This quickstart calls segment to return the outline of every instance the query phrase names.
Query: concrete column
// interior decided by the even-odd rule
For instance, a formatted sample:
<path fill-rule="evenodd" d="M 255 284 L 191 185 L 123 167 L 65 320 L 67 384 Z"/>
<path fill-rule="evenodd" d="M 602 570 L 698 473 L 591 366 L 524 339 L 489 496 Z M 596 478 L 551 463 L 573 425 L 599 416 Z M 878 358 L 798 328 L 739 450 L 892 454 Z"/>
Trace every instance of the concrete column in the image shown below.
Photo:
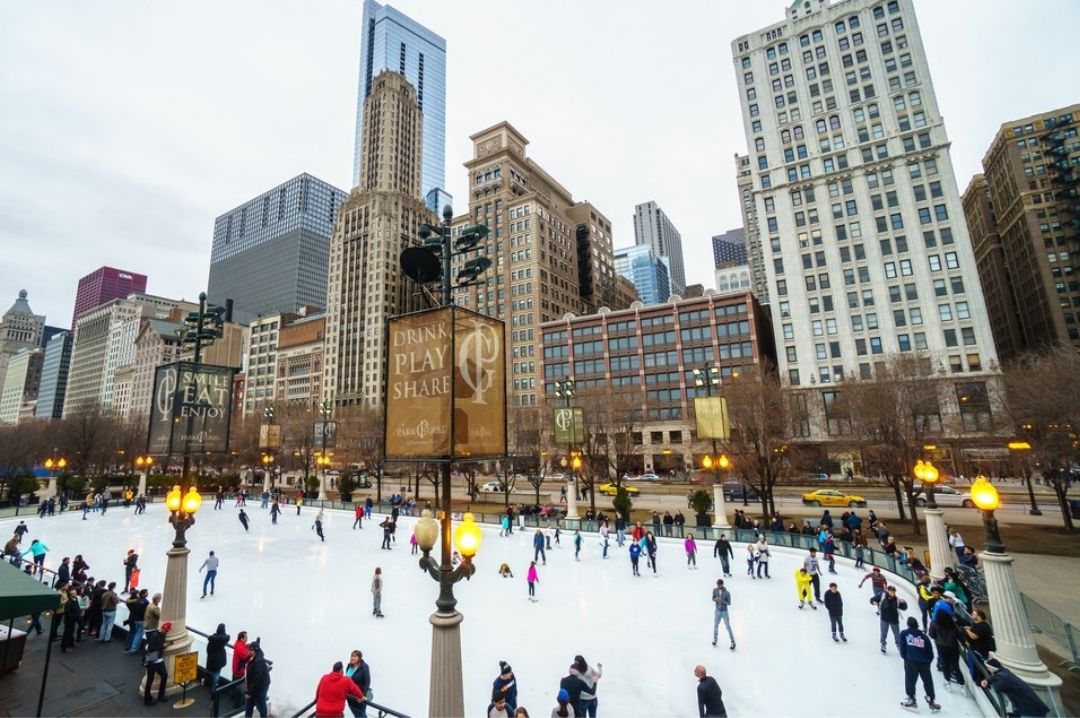
<path fill-rule="evenodd" d="M 187 547 L 179 549 L 174 547 L 167 552 L 166 574 L 161 607 L 161 623 L 172 622 L 172 627 L 166 637 L 164 657 L 169 680 L 166 689 L 166 695 L 173 695 L 180 692 L 183 688 L 173 683 L 175 655 L 188 653 L 192 650 L 193 638 L 186 628 L 186 609 L 188 558 L 190 551 Z M 140 695 L 145 689 L 145 672 L 140 685 Z M 156 698 L 157 688 L 155 681 L 154 694 Z"/>
<path fill-rule="evenodd" d="M 729 529 L 730 525 L 727 519 L 726 512 L 726 505 L 723 490 L 722 482 L 713 483 L 713 495 L 715 515 L 713 525 L 714 528 L 723 529 Z"/>
<path fill-rule="evenodd" d="M 433 627 L 429 692 L 429 716 L 441 718 L 464 718 L 463 675 L 460 626 L 464 616 L 455 610 L 451 615 L 432 614 L 429 620 Z"/>
<path fill-rule="evenodd" d="M 47 494 L 46 498 L 53 497 L 57 495 L 58 488 L 57 487 L 57 477 L 53 476 L 48 479 Z"/>
<path fill-rule="evenodd" d="M 144 471 L 139 473 L 139 478 L 137 494 L 138 495 L 146 496 L 147 488 L 147 477 L 148 471 Z"/>
<path fill-rule="evenodd" d="M 957 557 L 950 547 L 946 536 L 943 510 L 926 508 L 924 512 L 928 543 L 931 556 L 930 576 L 936 582 L 941 582 L 944 578 L 944 569 L 956 563 Z"/>
<path fill-rule="evenodd" d="M 1002 663 L 1031 686 L 1051 708 L 1053 715 L 1063 715 L 1059 692 L 1062 682 L 1061 678 L 1050 672 L 1038 656 L 1036 647 L 1013 569 L 1013 557 L 1008 554 L 983 551 L 978 556 L 984 569 L 992 624 L 997 648 L 994 654 Z"/>
<path fill-rule="evenodd" d="M 575 480 L 571 479 L 567 481 L 567 510 L 566 519 L 578 519 L 579 517 L 577 509 L 577 485 Z"/>
<path fill-rule="evenodd" d="M 326 490 L 326 481 L 325 472 L 319 476 L 319 492 L 318 499 L 323 501 L 328 500 L 328 496 Z"/>
<path fill-rule="evenodd" d="M 264 473 L 263 492 L 270 492 L 271 476 L 271 469 L 268 467 L 264 467 Z"/>

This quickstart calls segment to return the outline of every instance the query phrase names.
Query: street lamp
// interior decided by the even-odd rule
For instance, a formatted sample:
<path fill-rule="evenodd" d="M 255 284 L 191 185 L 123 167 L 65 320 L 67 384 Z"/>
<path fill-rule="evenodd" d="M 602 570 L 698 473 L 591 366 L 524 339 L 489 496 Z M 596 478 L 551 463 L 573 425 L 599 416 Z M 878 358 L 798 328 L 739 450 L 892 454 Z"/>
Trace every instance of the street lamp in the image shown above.
<path fill-rule="evenodd" d="M 920 481 L 926 495 L 926 504 L 924 515 L 931 557 L 930 574 L 935 581 L 941 581 L 945 578 L 944 569 L 953 563 L 953 555 L 948 544 L 943 511 L 937 506 L 934 496 L 934 487 L 940 476 L 940 471 L 929 461 L 918 460 L 912 470 L 914 477 Z"/>
<path fill-rule="evenodd" d="M 332 402 L 325 400 L 319 404 L 319 411 L 322 417 L 321 428 L 321 433 L 322 449 L 321 454 L 322 460 L 321 464 L 322 468 L 319 487 L 319 493 L 318 500 L 323 501 L 328 499 L 326 491 L 326 468 L 330 463 L 329 456 L 326 451 L 327 445 L 327 430 L 330 416 L 332 416 L 333 408 Z"/>
<path fill-rule="evenodd" d="M 721 471 L 727 471 L 731 466 L 731 461 L 727 455 L 721 454 L 716 456 L 706 455 L 702 460 L 702 467 L 706 470 L 713 470 L 713 482 L 714 522 L 714 528 L 731 528 L 726 519 L 725 499 L 723 492 L 723 482 L 721 478 Z M 716 451 L 714 439 L 714 452 Z"/>
<path fill-rule="evenodd" d="M 274 461 L 274 456 L 271 454 L 261 454 L 261 460 L 264 470 L 263 492 L 269 492 L 271 485 L 271 481 L 272 465 Z"/>
<path fill-rule="evenodd" d="M 147 490 L 147 480 L 148 474 L 154 463 L 154 457 L 147 455 L 140 455 L 135 458 L 134 464 L 139 472 L 139 477 L 138 494 L 145 497 Z"/>
<path fill-rule="evenodd" d="M 726 515 L 726 508 L 722 483 L 719 473 L 721 468 L 728 468 L 719 466 L 721 457 L 731 465 L 726 456 L 719 455 L 716 438 L 712 438 L 712 456 L 717 456 L 715 460 L 708 456 L 710 464 L 714 471 L 713 493 L 714 507 L 714 528 L 730 528 Z M 707 397 L 712 397 L 714 388 L 720 384 L 720 370 L 717 365 L 710 363 L 692 370 L 695 386 L 704 389 Z M 748 492 L 743 488 L 744 507 L 748 505 Z"/>
<path fill-rule="evenodd" d="M 55 496 L 58 492 L 57 481 L 58 474 L 66 468 L 67 464 L 66 459 L 61 456 L 57 456 L 59 450 L 54 447 L 53 455 L 46 459 L 43 464 L 46 469 L 51 472 L 47 489 L 47 497 Z"/>
<path fill-rule="evenodd" d="M 577 495 L 576 470 L 580 468 L 580 457 L 574 455 L 572 438 L 577 431 L 576 419 L 571 416 L 571 425 L 568 434 L 567 454 L 572 457 L 571 462 L 571 475 L 567 489 L 568 500 L 566 517 L 569 521 L 578 519 L 577 506 Z M 572 400 L 575 394 L 575 382 L 571 379 L 554 383 L 554 392 L 556 396 L 563 399 L 565 408 L 570 408 Z M 568 466 L 564 459 L 563 467 Z"/>
<path fill-rule="evenodd" d="M 981 510 L 986 531 L 986 552 L 1001 554 L 1005 553 L 1005 548 L 1002 542 L 994 512 L 1000 506 L 1000 499 L 997 489 L 983 475 L 979 475 L 973 484 L 970 491 L 974 504 Z"/>
<path fill-rule="evenodd" d="M 1029 512 L 1030 515 L 1041 516 L 1042 513 L 1037 504 L 1035 495 L 1031 479 L 1031 473 L 1026 454 L 1032 450 L 1031 442 L 1021 439 L 1008 442 L 1007 447 L 1009 451 L 1021 456 L 1021 472 L 1028 490 L 1029 498 L 1031 505 Z"/>

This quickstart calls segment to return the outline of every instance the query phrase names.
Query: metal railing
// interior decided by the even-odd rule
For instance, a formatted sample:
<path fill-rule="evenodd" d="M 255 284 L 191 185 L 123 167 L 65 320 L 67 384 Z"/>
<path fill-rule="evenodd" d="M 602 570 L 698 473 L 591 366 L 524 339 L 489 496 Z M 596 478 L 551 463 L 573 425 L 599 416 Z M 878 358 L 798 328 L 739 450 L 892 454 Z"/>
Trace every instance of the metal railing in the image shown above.
<path fill-rule="evenodd" d="M 367 708 L 372 709 L 376 711 L 376 718 L 409 718 L 409 716 L 371 701 L 366 701 Z M 292 716 L 292 718 L 306 718 L 317 715 L 313 710 L 317 701 L 311 701 Z"/>
<path fill-rule="evenodd" d="M 1020 593 L 1029 624 L 1032 630 L 1048 637 L 1060 646 L 1071 657 L 1061 661 L 1059 665 L 1073 671 L 1080 670 L 1080 629 L 1066 621 L 1026 594 Z"/>

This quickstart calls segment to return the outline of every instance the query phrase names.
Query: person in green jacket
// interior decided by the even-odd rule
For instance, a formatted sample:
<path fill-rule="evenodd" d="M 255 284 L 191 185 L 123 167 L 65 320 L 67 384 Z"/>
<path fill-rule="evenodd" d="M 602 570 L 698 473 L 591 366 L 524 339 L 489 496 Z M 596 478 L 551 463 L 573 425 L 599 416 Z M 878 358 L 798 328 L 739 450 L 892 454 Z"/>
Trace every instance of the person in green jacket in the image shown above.
<path fill-rule="evenodd" d="M 20 557 L 25 556 L 32 553 L 36 572 L 43 575 L 43 566 L 47 552 L 49 549 L 44 543 L 35 538 L 28 549 L 20 554 Z"/>

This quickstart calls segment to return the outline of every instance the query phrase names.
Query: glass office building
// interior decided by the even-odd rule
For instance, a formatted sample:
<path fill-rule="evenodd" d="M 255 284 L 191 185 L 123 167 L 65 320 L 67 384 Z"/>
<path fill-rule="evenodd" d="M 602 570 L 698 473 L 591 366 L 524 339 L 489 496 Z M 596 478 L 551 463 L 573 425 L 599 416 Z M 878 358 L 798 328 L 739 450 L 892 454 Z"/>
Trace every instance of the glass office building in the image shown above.
<path fill-rule="evenodd" d="M 616 272 L 633 283 L 642 302 L 646 305 L 656 304 L 668 301 L 671 294 L 670 268 L 665 258 L 655 257 L 649 245 L 637 245 L 614 250 L 614 263 Z"/>
<path fill-rule="evenodd" d="M 445 187 L 445 106 L 446 84 L 446 44 L 444 39 L 397 10 L 372 0 L 365 0 L 364 5 L 356 119 L 352 185 L 358 186 L 361 157 L 363 105 L 370 92 L 372 81 L 383 70 L 392 70 L 404 76 L 417 90 L 417 104 L 423 115 L 421 197 L 425 199 L 432 190 Z"/>
<path fill-rule="evenodd" d="M 73 341 L 73 332 L 63 331 L 50 338 L 46 346 L 42 367 L 37 403 L 34 413 L 36 419 L 58 419 L 62 417 Z"/>
<path fill-rule="evenodd" d="M 330 237 L 336 222 L 338 209 L 349 194 L 305 173 L 294 178 L 216 218 L 215 223 L 207 294 L 210 302 L 220 304 L 232 298 L 234 322 L 246 323 L 257 316 L 296 311 L 305 305 L 325 309 Z"/>

